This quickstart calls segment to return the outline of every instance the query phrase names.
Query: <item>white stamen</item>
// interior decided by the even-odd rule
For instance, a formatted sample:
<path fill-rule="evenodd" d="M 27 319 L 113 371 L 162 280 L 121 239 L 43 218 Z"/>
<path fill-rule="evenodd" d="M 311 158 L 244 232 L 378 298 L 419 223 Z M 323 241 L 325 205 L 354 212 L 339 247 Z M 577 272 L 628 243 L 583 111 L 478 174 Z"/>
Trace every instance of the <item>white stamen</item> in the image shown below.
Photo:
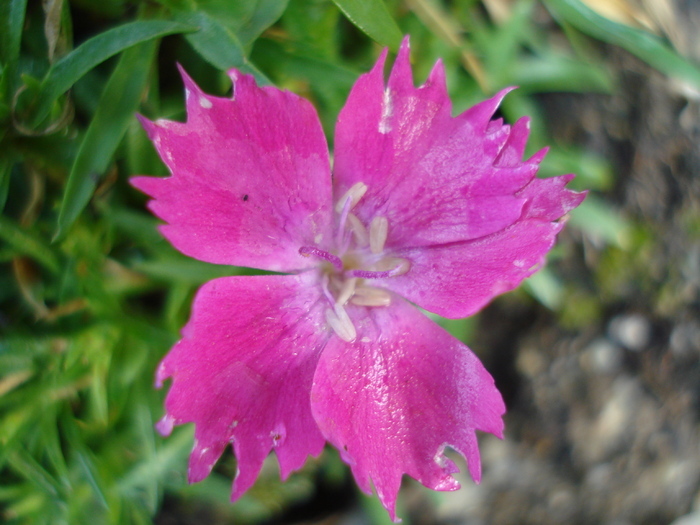
<path fill-rule="evenodd" d="M 388 133 L 393 129 L 390 123 L 390 119 L 393 113 L 393 103 L 391 94 L 390 89 L 386 88 L 383 94 L 382 107 L 382 112 L 378 128 L 379 133 L 384 134 Z"/>
<path fill-rule="evenodd" d="M 355 293 L 351 299 L 351 303 L 360 306 L 388 306 L 391 302 L 391 296 L 386 290 L 379 288 L 368 286 L 362 286 L 355 289 Z"/>
<path fill-rule="evenodd" d="M 327 322 L 337 335 L 343 340 L 347 342 L 353 342 L 356 337 L 356 330 L 345 309 L 341 306 L 336 304 L 333 310 L 328 309 L 325 313 Z"/>
<path fill-rule="evenodd" d="M 366 247 L 369 243 L 369 235 L 365 227 L 358 218 L 354 214 L 350 213 L 347 218 L 350 228 L 354 235 L 358 247 Z"/>
<path fill-rule="evenodd" d="M 355 278 L 350 278 L 345 280 L 342 284 L 336 303 L 342 306 L 346 304 L 348 300 L 352 297 L 355 291 L 355 287 L 357 279 Z"/>
<path fill-rule="evenodd" d="M 388 230 L 388 221 L 385 217 L 377 216 L 372 219 L 369 230 L 369 242 L 372 253 L 377 254 L 382 252 L 387 238 Z"/>
<path fill-rule="evenodd" d="M 202 108 L 206 109 L 210 109 L 213 105 L 211 101 L 203 96 L 199 98 L 199 103 Z"/>
<path fill-rule="evenodd" d="M 368 188 L 365 184 L 361 182 L 357 182 L 340 198 L 336 204 L 335 209 L 336 213 L 342 213 L 347 199 L 350 199 L 350 205 L 349 209 L 353 208 L 365 194 Z"/>

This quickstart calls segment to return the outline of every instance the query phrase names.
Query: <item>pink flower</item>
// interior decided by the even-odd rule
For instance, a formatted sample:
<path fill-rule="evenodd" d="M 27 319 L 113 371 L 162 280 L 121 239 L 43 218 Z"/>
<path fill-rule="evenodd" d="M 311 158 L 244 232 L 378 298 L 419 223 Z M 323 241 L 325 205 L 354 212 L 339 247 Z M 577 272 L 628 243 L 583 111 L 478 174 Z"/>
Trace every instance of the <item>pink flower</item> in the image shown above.
<path fill-rule="evenodd" d="M 545 150 L 522 162 L 529 126 L 525 117 L 511 127 L 491 118 L 508 89 L 453 118 L 440 61 L 420 88 L 414 88 L 406 39 L 386 85 L 383 76 L 385 51 L 371 72 L 360 77 L 338 119 L 332 175 L 326 142 L 315 111 L 305 99 L 273 87 L 258 88 L 252 78 L 231 70 L 235 96 L 229 100 L 205 95 L 185 73 L 188 122 L 141 121 L 173 176 L 166 178 L 136 177 L 132 184 L 152 197 L 149 208 L 166 223 L 160 231 L 183 253 L 208 262 L 252 267 L 284 274 L 220 278 L 203 285 L 196 297 L 190 322 L 157 371 L 157 386 L 172 377 L 159 430 L 167 435 L 174 425 L 195 422 L 195 442 L 189 463 L 189 481 L 205 479 L 229 442 L 239 462 L 231 499 L 239 498 L 254 482 L 269 451 L 275 450 L 283 479 L 331 442 L 350 466 L 360 488 L 371 495 L 371 483 L 393 520 L 397 495 L 404 472 L 434 490 L 454 490 L 460 487 L 451 474 L 459 470 L 443 453 L 447 445 L 465 456 L 471 476 L 479 483 L 481 472 L 476 429 L 502 437 L 504 405 L 491 377 L 474 354 L 411 304 L 452 319 L 474 314 L 497 294 L 511 290 L 540 266 L 563 225 L 562 217 L 585 197 L 563 188 L 572 177 L 534 178 Z"/>

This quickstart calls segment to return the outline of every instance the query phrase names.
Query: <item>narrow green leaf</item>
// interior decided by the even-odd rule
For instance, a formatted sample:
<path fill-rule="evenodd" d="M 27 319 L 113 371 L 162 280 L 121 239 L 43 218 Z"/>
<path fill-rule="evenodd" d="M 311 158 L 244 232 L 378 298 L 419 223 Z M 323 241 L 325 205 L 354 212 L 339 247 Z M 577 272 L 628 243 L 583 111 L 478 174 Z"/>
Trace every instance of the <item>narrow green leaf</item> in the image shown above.
<path fill-rule="evenodd" d="M 534 297 L 541 303 L 551 310 L 556 310 L 562 303 L 564 291 L 562 283 L 558 278 L 550 269 L 545 267 L 540 270 L 525 280 L 525 286 Z"/>
<path fill-rule="evenodd" d="M 691 83 L 696 87 L 700 87 L 700 68 L 683 57 L 670 47 L 660 38 L 648 32 L 618 23 L 598 14 L 579 0 L 544 0 L 546 5 L 556 18 L 569 24 L 586 34 L 601 40 L 624 48 L 668 76 L 680 78 Z"/>
<path fill-rule="evenodd" d="M 569 224 L 579 228 L 591 238 L 596 241 L 624 248 L 628 247 L 630 243 L 632 230 L 630 225 L 612 206 L 593 195 L 589 194 L 579 207 L 571 212 Z"/>
<path fill-rule="evenodd" d="M 611 93 L 613 88 L 611 79 L 605 69 L 596 65 L 570 59 L 566 57 L 549 54 L 543 57 L 521 57 L 513 62 L 512 65 L 503 76 L 508 79 L 504 84 L 516 85 L 528 91 L 541 92 L 563 91 L 568 92 L 584 92 Z"/>
<path fill-rule="evenodd" d="M 56 497 L 60 490 L 60 483 L 41 465 L 36 460 L 24 447 L 19 447 L 13 454 L 9 456 L 8 462 L 15 472 L 22 476 L 35 487 L 38 491 L 42 492 L 51 497 Z"/>
<path fill-rule="evenodd" d="M 277 21 L 285 10 L 289 0 L 250 0 L 242 1 L 220 0 L 196 0 L 196 10 L 205 13 L 211 18 L 237 35 L 238 40 L 246 48 L 255 41 L 264 30 Z"/>
<path fill-rule="evenodd" d="M 199 285 L 206 281 L 216 278 L 240 274 L 240 268 L 226 265 L 215 265 L 187 257 L 182 257 L 172 254 L 168 257 L 161 257 L 140 262 L 133 265 L 133 269 L 156 279 L 186 283 L 193 285 Z"/>
<path fill-rule="evenodd" d="M 187 429 L 183 429 L 174 432 L 157 452 L 148 455 L 143 462 L 137 464 L 118 481 L 117 489 L 121 494 L 130 495 L 135 489 L 155 483 L 164 483 L 170 471 L 176 469 L 185 462 L 192 445 L 192 431 Z"/>
<path fill-rule="evenodd" d="M 22 31 L 24 24 L 24 19 L 26 8 L 27 0 L 4 0 L 0 5 L 0 57 L 5 65 L 12 64 L 16 62 L 19 56 Z"/>
<path fill-rule="evenodd" d="M 402 37 L 402 33 L 395 21 L 390 14 L 383 0 L 333 0 L 334 2 L 351 22 L 377 42 L 388 47 L 394 51 L 398 50 Z"/>
<path fill-rule="evenodd" d="M 109 507 L 106 496 L 100 485 L 96 476 L 97 469 L 93 461 L 88 455 L 87 451 L 81 450 L 77 450 L 75 454 L 78 465 L 83 472 L 85 480 L 92 489 L 97 502 L 98 502 L 106 509 L 110 508 Z"/>
<path fill-rule="evenodd" d="M 104 32 L 88 40 L 56 63 L 49 71 L 42 84 L 42 90 L 35 117 L 34 124 L 38 124 L 47 114 L 54 101 L 93 68 L 110 57 L 135 45 L 171 34 L 193 31 L 197 28 L 177 22 L 153 20 L 131 22 Z"/>
<path fill-rule="evenodd" d="M 0 157 L 0 213 L 2 213 L 7 200 L 12 169 L 14 165 L 13 160 L 7 157 Z"/>
<path fill-rule="evenodd" d="M 88 203 L 100 178 L 112 161 L 112 157 L 128 126 L 137 108 L 146 83 L 148 74 L 156 49 L 156 42 L 146 42 L 123 53 L 103 92 L 96 112 L 85 135 L 70 173 L 59 215 L 56 238 L 62 237 Z"/>
<path fill-rule="evenodd" d="M 248 61 L 243 46 L 235 33 L 204 12 L 181 12 L 175 15 L 180 21 L 200 27 L 198 31 L 186 35 L 186 39 L 195 50 L 202 58 L 221 71 L 226 71 L 231 68 L 236 68 L 246 73 L 252 73 L 260 84 L 271 84 L 270 80 Z"/>
<path fill-rule="evenodd" d="M 257 0 L 256 6 L 249 20 L 242 26 L 238 32 L 239 39 L 245 44 L 251 43 L 266 29 L 278 20 L 282 15 L 287 7 L 289 0 Z"/>
<path fill-rule="evenodd" d="M 197 26 L 199 30 L 186 36 L 187 40 L 197 52 L 208 62 L 215 67 L 223 71 L 233 67 L 238 68 L 244 65 L 246 61 L 243 47 L 237 36 L 230 30 L 203 11 L 195 12 L 181 12 L 176 14 L 176 19 L 184 23 Z"/>
<path fill-rule="evenodd" d="M 2 0 L 0 4 L 0 65 L 3 69 L 2 74 L 2 81 L 0 85 L 0 101 L 2 113 L 7 112 L 15 89 L 18 62 L 20 54 L 21 40 L 26 8 L 27 0 Z"/>
<path fill-rule="evenodd" d="M 50 247 L 44 244 L 42 239 L 36 235 L 30 230 L 21 227 L 8 218 L 0 215 L 0 239 L 8 243 L 16 252 L 33 258 L 54 272 L 58 272 L 59 268 L 59 262 L 57 257 Z"/>

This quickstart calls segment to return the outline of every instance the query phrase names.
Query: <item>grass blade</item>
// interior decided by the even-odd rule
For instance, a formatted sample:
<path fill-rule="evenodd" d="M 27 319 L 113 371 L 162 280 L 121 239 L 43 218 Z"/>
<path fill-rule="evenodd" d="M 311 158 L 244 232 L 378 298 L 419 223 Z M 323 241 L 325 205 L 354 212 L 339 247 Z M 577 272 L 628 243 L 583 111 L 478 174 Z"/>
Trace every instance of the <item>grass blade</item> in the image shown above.
<path fill-rule="evenodd" d="M 7 0 L 0 3 L 0 57 L 5 65 L 12 64 L 16 62 L 19 56 L 22 31 L 24 24 L 24 19 L 26 8 L 27 0 Z"/>
<path fill-rule="evenodd" d="M 41 93 L 34 120 L 35 126 L 45 117 L 54 101 L 88 72 L 100 63 L 122 51 L 141 43 L 175 33 L 194 31 L 195 27 L 185 25 L 178 22 L 154 20 L 131 22 L 104 32 L 88 40 L 57 62 L 49 71 L 42 84 Z"/>
<path fill-rule="evenodd" d="M 661 72 L 672 77 L 677 77 L 693 84 L 696 88 L 700 88 L 700 68 L 683 57 L 670 47 L 660 38 L 648 32 L 621 24 L 610 20 L 598 14 L 578 0 L 544 0 L 546 5 L 554 15 L 558 19 L 597 39 L 622 47 L 646 62 Z"/>
<path fill-rule="evenodd" d="M 106 170 L 116 149 L 137 109 L 145 86 L 156 48 L 156 43 L 151 41 L 125 51 L 105 87 L 96 112 L 84 137 L 71 171 L 62 201 L 55 239 L 61 238 L 73 223 L 89 201 L 101 176 Z"/>
<path fill-rule="evenodd" d="M 402 37 L 402 33 L 398 26 L 390 14 L 383 0 L 333 0 L 334 2 L 350 21 L 374 40 L 383 45 L 387 46 L 394 51 L 398 50 Z"/>

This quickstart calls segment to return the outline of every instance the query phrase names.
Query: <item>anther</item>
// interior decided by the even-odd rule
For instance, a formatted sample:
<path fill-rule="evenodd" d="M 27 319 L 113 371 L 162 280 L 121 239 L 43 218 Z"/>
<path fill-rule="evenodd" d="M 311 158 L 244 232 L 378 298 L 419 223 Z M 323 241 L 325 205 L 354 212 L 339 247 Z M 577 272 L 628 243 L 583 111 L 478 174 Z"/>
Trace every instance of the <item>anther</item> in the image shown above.
<path fill-rule="evenodd" d="M 357 279 L 353 278 L 345 280 L 342 284 L 336 303 L 337 304 L 342 306 L 346 304 L 348 300 L 352 297 L 355 292 L 355 287 Z"/>
<path fill-rule="evenodd" d="M 333 310 L 327 309 L 325 313 L 328 324 L 341 339 L 347 342 L 353 342 L 357 335 L 356 330 L 345 309 L 340 305 L 336 304 Z"/>
<path fill-rule="evenodd" d="M 349 213 L 347 218 L 351 230 L 354 235 L 357 245 L 362 248 L 366 247 L 369 243 L 369 235 L 366 228 L 358 218 L 353 213 Z"/>
<path fill-rule="evenodd" d="M 391 296 L 386 290 L 379 288 L 368 286 L 363 286 L 356 288 L 355 293 L 351 299 L 351 303 L 360 306 L 388 306 L 391 302 Z"/>
<path fill-rule="evenodd" d="M 345 273 L 346 277 L 353 277 L 365 279 L 375 279 L 393 277 L 405 274 L 410 268 L 410 264 L 408 260 L 397 258 L 388 259 L 394 264 L 394 267 L 388 270 L 350 270 Z"/>
<path fill-rule="evenodd" d="M 369 230 L 369 242 L 372 253 L 377 254 L 382 253 L 388 234 L 388 221 L 385 217 L 377 216 L 372 219 Z"/>
<path fill-rule="evenodd" d="M 350 204 L 349 209 L 352 209 L 359 201 L 364 195 L 368 189 L 367 185 L 361 182 L 357 182 L 338 200 L 335 207 L 335 211 L 338 213 L 342 213 L 344 207 L 347 200 L 349 200 Z"/>

